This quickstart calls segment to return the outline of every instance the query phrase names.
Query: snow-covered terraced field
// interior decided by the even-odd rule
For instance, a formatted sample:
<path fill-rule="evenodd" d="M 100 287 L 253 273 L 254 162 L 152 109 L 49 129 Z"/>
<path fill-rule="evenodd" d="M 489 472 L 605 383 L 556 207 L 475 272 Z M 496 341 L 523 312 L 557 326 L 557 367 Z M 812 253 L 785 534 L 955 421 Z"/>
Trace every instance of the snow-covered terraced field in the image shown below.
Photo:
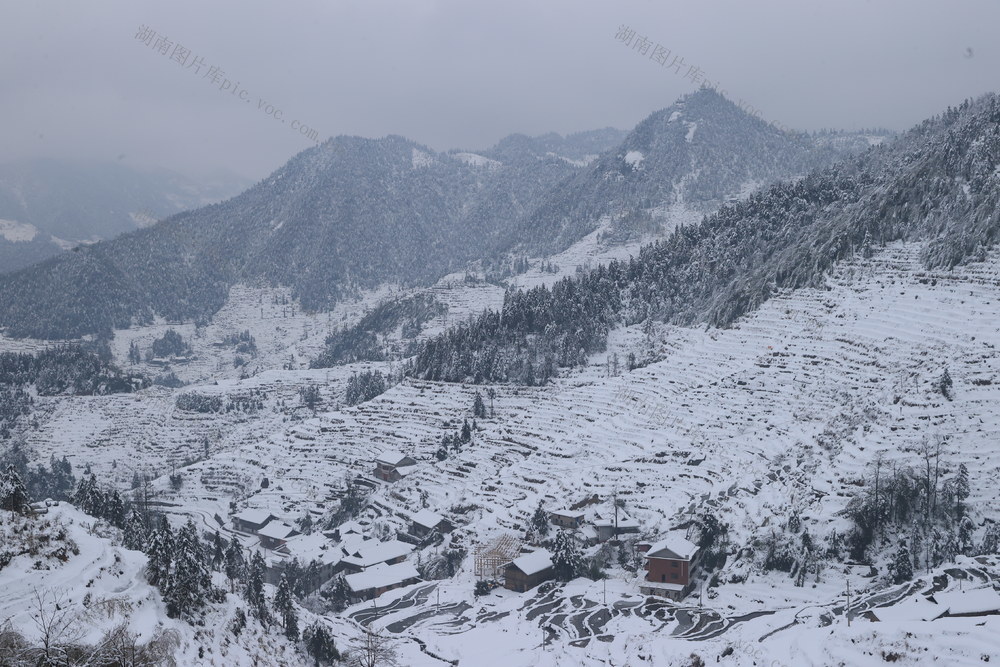
<path fill-rule="evenodd" d="M 606 355 L 593 356 L 590 366 L 543 388 L 496 387 L 495 417 L 480 420 L 472 442 L 442 462 L 433 457 L 443 434 L 455 432 L 470 415 L 476 387 L 408 380 L 375 399 L 353 408 L 334 409 L 346 378 L 362 366 L 316 371 L 268 370 L 248 379 L 193 386 L 186 390 L 231 393 L 260 389 L 267 397 L 264 410 L 248 417 L 207 418 L 177 413 L 172 393 L 157 388 L 136 396 L 59 400 L 42 418 L 30 441 L 43 455 L 68 453 L 106 471 L 131 456 L 161 466 L 195 452 L 207 433 L 218 432 L 207 458 L 184 469 L 184 488 L 165 499 L 202 518 L 224 511 L 231 496 L 293 520 L 307 510 L 322 512 L 340 495 L 346 480 L 360 476 L 371 479 L 372 459 L 382 450 L 397 449 L 418 459 L 417 470 L 396 484 L 378 483 L 362 522 L 403 529 L 414 512 L 426 506 L 455 520 L 469 548 L 504 534 L 521 535 L 539 500 L 552 509 L 598 496 L 594 509 L 606 512 L 615 493 L 649 538 L 686 525 L 690 519 L 709 511 L 730 523 L 736 543 L 783 523 L 791 507 L 797 509 L 813 537 L 847 526 L 839 516 L 874 456 L 884 450 L 887 462 L 915 466 L 923 438 L 945 438 L 944 475 L 953 474 L 959 463 L 968 465 L 972 490 L 969 502 L 975 522 L 998 518 L 999 416 L 993 407 L 1000 398 L 1000 257 L 948 271 L 925 272 L 919 261 L 921 246 L 896 244 L 871 258 L 842 263 L 828 278 L 828 289 L 785 292 L 727 330 L 640 326 L 613 332 L 608 353 L 661 359 L 647 366 L 608 377 Z M 757 582 L 750 571 L 747 583 L 721 585 L 715 606 L 725 606 L 727 618 L 768 608 L 823 604 L 840 591 L 841 579 L 825 571 L 816 587 L 772 589 L 773 575 Z M 492 290 L 474 286 L 438 287 L 468 314 L 497 298 Z M 299 387 L 308 382 L 322 383 L 325 411 L 311 417 L 302 407 L 287 416 Z M 946 368 L 954 381 L 952 401 L 934 389 Z M 469 595 L 472 583 L 470 558 L 455 585 Z M 648 627 L 635 626 L 637 647 Z"/>

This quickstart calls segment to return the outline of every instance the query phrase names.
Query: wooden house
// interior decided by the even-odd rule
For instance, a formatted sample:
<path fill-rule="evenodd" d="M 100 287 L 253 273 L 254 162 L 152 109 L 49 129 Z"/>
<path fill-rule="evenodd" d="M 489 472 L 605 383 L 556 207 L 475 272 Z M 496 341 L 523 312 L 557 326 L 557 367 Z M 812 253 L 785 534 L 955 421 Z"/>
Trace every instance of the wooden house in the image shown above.
<path fill-rule="evenodd" d="M 450 521 L 429 510 L 425 509 L 418 512 L 411 517 L 410 534 L 417 537 L 424 537 L 436 530 L 442 534 L 450 533 L 454 528 Z"/>
<path fill-rule="evenodd" d="M 519 556 L 506 565 L 504 569 L 504 587 L 510 590 L 518 592 L 524 592 L 533 588 L 543 582 L 553 578 L 554 574 L 554 567 L 551 559 L 551 555 L 547 550 L 539 549 L 539 550 Z"/>
<path fill-rule="evenodd" d="M 416 463 L 414 459 L 397 451 L 390 450 L 381 453 L 375 460 L 375 468 L 373 473 L 376 478 L 386 482 L 395 482 L 411 472 Z"/>

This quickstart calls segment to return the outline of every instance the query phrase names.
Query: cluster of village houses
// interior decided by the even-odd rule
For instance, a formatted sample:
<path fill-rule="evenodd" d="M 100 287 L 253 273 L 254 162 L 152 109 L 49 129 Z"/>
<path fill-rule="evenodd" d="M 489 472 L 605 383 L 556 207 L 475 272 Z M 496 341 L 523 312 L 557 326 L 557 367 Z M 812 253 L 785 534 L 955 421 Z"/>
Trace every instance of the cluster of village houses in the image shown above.
<path fill-rule="evenodd" d="M 352 521 L 344 523 L 335 530 L 305 535 L 267 510 L 248 509 L 231 516 L 230 528 L 247 546 L 261 550 L 268 565 L 268 583 L 277 583 L 285 567 L 295 559 L 303 566 L 315 562 L 318 566 L 316 587 L 342 572 L 351 597 L 355 600 L 373 599 L 388 591 L 419 582 L 419 574 L 407 558 L 421 542 L 436 532 L 443 535 L 452 532 L 454 525 L 447 519 L 427 509 L 420 510 L 411 516 L 407 533 L 387 541 L 366 538 L 361 524 Z M 640 593 L 680 600 L 691 592 L 698 559 L 698 547 L 682 536 L 673 534 L 655 543 L 641 542 L 635 546 L 644 554 L 646 575 L 640 586 Z M 590 546 L 640 531 L 639 523 L 620 512 L 605 517 L 592 512 L 589 522 L 586 511 L 561 509 L 549 512 L 549 519 L 555 528 L 570 530 L 583 546 Z M 554 577 L 552 555 L 544 549 L 524 547 L 520 555 L 511 558 L 498 569 L 506 589 L 523 593 Z M 373 477 L 390 484 L 403 478 L 414 469 L 416 461 L 398 452 L 384 452 L 376 458 Z"/>

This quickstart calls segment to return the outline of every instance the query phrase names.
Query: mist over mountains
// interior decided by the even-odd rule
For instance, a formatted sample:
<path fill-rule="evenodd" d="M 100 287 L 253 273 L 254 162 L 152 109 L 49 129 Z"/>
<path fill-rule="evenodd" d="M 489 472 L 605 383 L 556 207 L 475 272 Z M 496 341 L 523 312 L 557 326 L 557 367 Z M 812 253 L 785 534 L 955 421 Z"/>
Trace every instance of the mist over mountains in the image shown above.
<path fill-rule="evenodd" d="M 657 229 L 656 209 L 681 204 L 709 211 L 761 184 L 797 176 L 863 148 L 867 141 L 817 142 L 804 135 L 787 135 L 745 113 L 714 91 L 704 89 L 651 116 L 626 136 L 609 129 L 563 137 L 550 135 L 534 138 L 512 135 L 487 151 L 439 153 L 397 135 L 375 140 L 341 136 L 299 154 L 261 182 L 228 201 L 179 214 L 150 227 L 58 257 L 0 279 L 0 323 L 10 335 L 60 339 L 109 331 L 154 319 L 205 321 L 224 304 L 229 287 L 237 283 L 285 285 L 307 310 L 323 310 L 357 290 L 389 282 L 424 285 L 472 263 L 497 261 L 510 253 L 539 254 L 566 247 L 608 221 L 621 239 Z"/>
<path fill-rule="evenodd" d="M 200 207 L 230 197 L 250 185 L 244 178 L 220 170 L 211 176 L 194 179 L 166 169 L 141 169 L 114 162 L 77 162 L 48 159 L 33 159 L 0 164 L 0 273 L 19 269 L 78 245 L 111 238 L 153 224 L 158 220 L 181 211 Z"/>

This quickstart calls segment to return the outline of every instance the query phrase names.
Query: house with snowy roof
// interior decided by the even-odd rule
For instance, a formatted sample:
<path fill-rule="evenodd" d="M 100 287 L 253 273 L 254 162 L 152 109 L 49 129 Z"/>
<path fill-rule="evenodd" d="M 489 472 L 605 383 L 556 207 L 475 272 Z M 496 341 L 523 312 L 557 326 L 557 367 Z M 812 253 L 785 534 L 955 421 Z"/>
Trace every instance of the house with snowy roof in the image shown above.
<path fill-rule="evenodd" d="M 640 529 L 639 522 L 631 518 L 623 512 L 619 512 L 617 519 L 612 515 L 608 518 L 597 518 L 592 522 L 597 534 L 597 542 L 603 542 L 615 538 L 615 535 L 632 534 L 638 533 Z"/>
<path fill-rule="evenodd" d="M 562 509 L 549 511 L 549 516 L 551 523 L 561 528 L 575 529 L 580 527 L 583 523 L 585 516 L 584 512 L 576 510 Z"/>
<path fill-rule="evenodd" d="M 645 543 L 638 545 L 639 550 L 645 552 L 646 576 L 640 585 L 640 592 L 645 595 L 665 597 L 675 600 L 683 599 L 693 588 L 693 576 L 697 566 L 698 546 L 681 536 L 673 535 L 651 544 Z"/>
<path fill-rule="evenodd" d="M 271 521 L 257 532 L 261 546 L 267 549 L 274 550 L 279 548 L 285 545 L 288 539 L 299 534 L 292 526 L 280 521 Z"/>
<path fill-rule="evenodd" d="M 977 588 L 933 593 L 931 599 L 941 607 L 941 616 L 958 617 L 969 616 L 974 617 L 1000 614 L 1000 593 L 991 586 Z"/>
<path fill-rule="evenodd" d="M 413 550 L 413 546 L 397 540 L 391 540 L 384 542 L 369 540 L 352 552 L 344 556 L 341 560 L 341 566 L 344 571 L 352 573 L 362 572 L 376 565 L 385 564 L 391 565 L 403 562 Z"/>
<path fill-rule="evenodd" d="M 232 516 L 232 525 L 235 530 L 247 533 L 255 534 L 276 517 L 268 511 L 259 509 L 246 509 Z"/>
<path fill-rule="evenodd" d="M 439 515 L 427 509 L 424 509 L 414 514 L 411 518 L 410 534 L 417 537 L 425 537 L 435 530 L 442 534 L 451 532 L 454 528 L 451 522 Z"/>
<path fill-rule="evenodd" d="M 504 567 L 504 587 L 510 590 L 518 592 L 524 592 L 554 577 L 554 568 L 550 553 L 546 550 L 540 549 L 523 555 L 514 559 Z"/>
<path fill-rule="evenodd" d="M 347 575 L 343 578 L 349 590 L 351 598 L 358 600 L 373 599 L 388 591 L 415 583 L 419 580 L 419 574 L 413 565 L 406 562 L 391 565 L 384 563 L 379 564 L 362 572 Z"/>
<path fill-rule="evenodd" d="M 268 555 L 267 560 L 266 583 L 275 585 L 279 583 L 281 575 L 292 561 L 296 561 L 304 571 L 302 585 L 308 592 L 312 592 L 335 575 L 343 554 L 340 549 L 321 533 L 314 533 L 307 535 L 294 535 L 287 539 L 285 543 Z"/>
<path fill-rule="evenodd" d="M 375 462 L 374 476 L 378 479 L 387 482 L 393 482 L 397 481 L 411 472 L 416 464 L 414 459 L 395 450 L 389 450 L 383 452 L 376 457 Z"/>

